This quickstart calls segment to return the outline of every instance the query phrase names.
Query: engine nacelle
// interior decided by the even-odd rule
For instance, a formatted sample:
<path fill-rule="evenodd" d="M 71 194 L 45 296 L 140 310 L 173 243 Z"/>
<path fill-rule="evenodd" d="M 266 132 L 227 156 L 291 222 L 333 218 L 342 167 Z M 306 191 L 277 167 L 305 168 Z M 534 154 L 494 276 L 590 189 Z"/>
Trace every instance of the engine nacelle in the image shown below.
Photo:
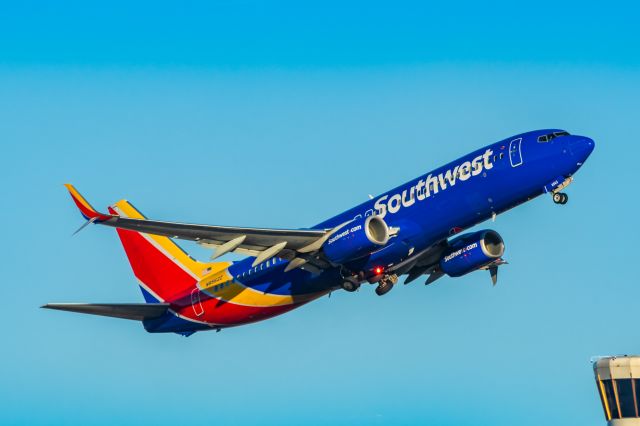
<path fill-rule="evenodd" d="M 389 228 L 383 219 L 377 216 L 371 216 L 364 218 L 360 218 L 348 223 L 338 230 L 334 232 L 324 245 L 323 250 L 327 258 L 332 262 L 337 264 L 341 264 L 361 258 L 379 249 L 387 243 L 389 239 Z"/>
<path fill-rule="evenodd" d="M 492 230 L 485 230 L 463 235 L 451 241 L 450 246 L 444 253 L 440 261 L 440 268 L 443 272 L 452 277 L 458 277 L 483 267 L 502 257 L 505 247 L 503 240 L 497 232 Z"/>

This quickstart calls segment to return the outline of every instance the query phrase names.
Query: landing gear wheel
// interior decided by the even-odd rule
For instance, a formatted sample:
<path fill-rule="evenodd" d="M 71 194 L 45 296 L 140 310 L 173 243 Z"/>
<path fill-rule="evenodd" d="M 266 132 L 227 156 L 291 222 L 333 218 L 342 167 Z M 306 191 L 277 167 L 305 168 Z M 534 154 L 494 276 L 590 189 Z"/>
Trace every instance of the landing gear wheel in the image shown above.
<path fill-rule="evenodd" d="M 393 288 L 393 284 L 390 282 L 386 280 L 381 280 L 375 290 L 375 293 L 379 296 L 381 296 L 387 293 Z"/>
<path fill-rule="evenodd" d="M 359 286 L 360 286 L 359 283 L 356 283 L 352 281 L 346 280 L 344 281 L 343 281 L 341 286 L 345 291 L 349 292 L 353 292 L 357 290 L 358 290 Z"/>
<path fill-rule="evenodd" d="M 565 194 L 557 192 L 559 193 L 554 193 L 552 197 L 554 203 L 558 204 L 562 204 L 562 202 L 564 199 L 564 195 Z"/>
<path fill-rule="evenodd" d="M 554 203 L 563 205 L 567 203 L 569 198 L 567 194 L 559 192 L 555 193 L 554 193 L 552 198 L 553 198 Z"/>

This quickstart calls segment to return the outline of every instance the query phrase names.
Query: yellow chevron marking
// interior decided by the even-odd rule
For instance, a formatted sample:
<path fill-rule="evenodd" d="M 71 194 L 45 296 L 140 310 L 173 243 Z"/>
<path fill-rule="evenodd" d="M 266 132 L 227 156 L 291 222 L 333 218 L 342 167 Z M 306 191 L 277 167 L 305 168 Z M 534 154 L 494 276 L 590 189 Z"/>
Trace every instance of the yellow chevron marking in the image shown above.
<path fill-rule="evenodd" d="M 229 273 L 227 268 L 232 265 L 232 262 L 214 262 L 210 263 L 200 262 L 192 258 L 168 237 L 146 234 L 170 256 L 196 276 L 201 277 L 198 286 L 202 291 L 213 297 L 232 303 L 248 306 L 262 307 L 271 306 L 281 306 L 311 301 L 325 295 L 329 291 L 324 291 L 303 295 L 281 295 L 262 292 L 245 286 L 239 282 Z M 137 219 L 147 219 L 126 200 L 117 201 L 115 206 L 122 216 Z"/>
<path fill-rule="evenodd" d="M 168 237 L 149 234 L 145 234 L 164 250 L 166 253 L 196 276 L 201 277 L 208 276 L 227 269 L 233 263 L 229 262 L 214 262 L 210 263 L 200 262 L 192 258 Z M 127 217 L 135 219 L 147 219 L 126 200 L 121 200 L 114 204 L 121 213 L 123 217 Z"/>
<path fill-rule="evenodd" d="M 319 298 L 328 293 L 328 291 L 324 291 L 302 295 L 282 295 L 267 293 L 247 287 L 231 278 L 227 271 L 224 271 L 225 277 L 219 275 L 210 279 L 203 280 L 199 285 L 202 291 L 210 295 L 211 297 L 218 298 L 224 301 L 246 306 L 264 307 L 271 306 L 281 306 L 306 302 Z"/>

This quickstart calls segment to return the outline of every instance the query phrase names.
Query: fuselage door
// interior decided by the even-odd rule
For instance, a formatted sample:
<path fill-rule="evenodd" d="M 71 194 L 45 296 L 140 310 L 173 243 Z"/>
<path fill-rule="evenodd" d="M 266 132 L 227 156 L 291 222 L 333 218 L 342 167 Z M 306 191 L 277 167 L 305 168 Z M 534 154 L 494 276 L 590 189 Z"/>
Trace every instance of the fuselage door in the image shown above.
<path fill-rule="evenodd" d="M 521 149 L 522 138 L 518 138 L 510 142 L 509 149 L 509 154 L 510 162 L 512 167 L 516 167 L 522 164 L 523 162 L 522 154 Z"/>
<path fill-rule="evenodd" d="M 192 308 L 196 316 L 201 316 L 204 312 L 203 306 L 202 306 L 200 298 L 200 292 L 198 288 L 196 288 L 191 292 L 191 296 Z"/>

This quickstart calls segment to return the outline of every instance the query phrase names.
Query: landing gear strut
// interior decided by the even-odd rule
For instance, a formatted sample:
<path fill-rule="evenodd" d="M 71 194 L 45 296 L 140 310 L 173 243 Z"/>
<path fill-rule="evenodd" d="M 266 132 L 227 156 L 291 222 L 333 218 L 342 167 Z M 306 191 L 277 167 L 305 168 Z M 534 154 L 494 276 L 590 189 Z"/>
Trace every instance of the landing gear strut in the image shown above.
<path fill-rule="evenodd" d="M 555 192 L 552 197 L 554 202 L 554 203 L 563 205 L 567 203 L 568 199 L 568 195 L 564 193 L 559 192 Z"/>

